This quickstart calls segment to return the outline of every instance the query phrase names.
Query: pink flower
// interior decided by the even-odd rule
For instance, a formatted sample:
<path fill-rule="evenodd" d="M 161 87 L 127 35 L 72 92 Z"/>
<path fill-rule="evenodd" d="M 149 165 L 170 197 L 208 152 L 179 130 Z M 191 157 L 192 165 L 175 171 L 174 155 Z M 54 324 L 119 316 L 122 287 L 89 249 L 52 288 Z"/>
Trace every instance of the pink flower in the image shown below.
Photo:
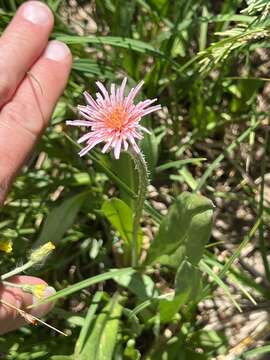
<path fill-rule="evenodd" d="M 124 78 L 120 87 L 116 89 L 115 84 L 111 85 L 110 94 L 101 82 L 95 82 L 100 90 L 96 95 L 95 101 L 90 94 L 84 91 L 84 94 L 87 104 L 86 106 L 78 106 L 79 111 L 84 119 L 82 120 L 67 121 L 67 125 L 89 127 L 89 131 L 79 138 L 78 143 L 86 142 L 86 146 L 80 151 L 79 155 L 83 156 L 99 143 L 105 143 L 102 149 L 103 154 L 104 153 L 113 149 L 115 158 L 119 159 L 121 149 L 127 151 L 130 144 L 136 153 L 140 151 L 136 141 L 143 138 L 142 131 L 150 133 L 148 130 L 139 124 L 142 117 L 160 109 L 161 105 L 150 106 L 158 99 L 148 100 L 144 100 L 134 105 L 134 100 L 144 83 L 142 80 L 134 89 L 133 87 L 125 98 L 125 89 L 127 78 Z"/>

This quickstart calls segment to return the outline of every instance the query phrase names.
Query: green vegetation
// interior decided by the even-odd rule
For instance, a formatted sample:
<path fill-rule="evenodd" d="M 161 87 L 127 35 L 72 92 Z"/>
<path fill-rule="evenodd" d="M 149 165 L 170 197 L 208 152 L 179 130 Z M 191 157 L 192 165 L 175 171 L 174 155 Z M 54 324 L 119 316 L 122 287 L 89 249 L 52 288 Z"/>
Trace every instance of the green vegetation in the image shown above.
<path fill-rule="evenodd" d="M 81 1 L 75 6 L 61 0 L 49 0 L 48 4 L 55 13 L 56 22 L 52 38 L 66 42 L 71 48 L 74 58 L 73 68 L 67 88 L 56 108 L 50 127 L 42 138 L 22 174 L 18 177 L 0 214 L 1 240 L 13 240 L 13 253 L 1 255 L 1 273 L 5 273 L 25 260 L 31 249 L 52 240 L 57 248 L 43 266 L 29 270 L 28 274 L 40 276 L 58 291 L 53 297 L 58 300 L 54 309 L 47 317 L 47 322 L 68 334 L 69 338 L 56 334 L 47 328 L 30 326 L 1 337 L 0 348 L 6 359 L 95 360 L 142 360 L 213 359 L 237 350 L 223 329 L 205 330 L 204 310 L 197 306 L 207 299 L 214 300 L 222 294 L 227 299 L 234 314 L 269 306 L 270 294 L 269 242 L 269 126 L 269 70 L 270 9 L 268 0 L 177 0 L 111 0 Z M 78 129 L 67 128 L 64 120 L 77 118 L 76 105 L 83 103 L 82 92 L 96 93 L 95 80 L 119 83 L 126 74 L 130 88 L 144 78 L 143 97 L 157 98 L 163 109 L 147 118 L 144 124 L 152 133 L 145 136 L 141 144 L 150 172 L 151 186 L 137 240 L 144 260 L 138 269 L 130 268 L 132 217 L 138 186 L 137 175 L 131 159 L 125 154 L 117 161 L 95 149 L 84 159 L 78 158 Z M 229 359 L 253 359 L 270 352 L 267 330 L 255 335 L 253 341 Z M 0 32 L 8 24 L 20 1 L 0 0 Z M 248 245 L 253 248 L 249 253 L 255 263 L 261 261 L 261 273 L 243 262 Z M 263 347 L 256 349 L 257 340 L 265 340 Z M 79 18 L 79 8 L 88 16 Z M 89 30 L 89 22 L 96 24 Z"/>

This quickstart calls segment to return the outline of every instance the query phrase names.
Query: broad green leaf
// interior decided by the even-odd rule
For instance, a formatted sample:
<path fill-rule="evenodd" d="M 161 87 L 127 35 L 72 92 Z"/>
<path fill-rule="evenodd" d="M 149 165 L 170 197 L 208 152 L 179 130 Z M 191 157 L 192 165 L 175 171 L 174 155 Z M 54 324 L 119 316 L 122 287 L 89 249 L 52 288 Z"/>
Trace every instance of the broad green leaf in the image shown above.
<path fill-rule="evenodd" d="M 122 308 L 118 301 L 118 297 L 113 297 L 108 304 L 98 316 L 96 319 L 91 332 L 80 355 L 76 357 L 79 360 L 89 360 L 89 356 L 96 360 L 109 360 L 113 358 L 113 354 L 117 339 L 117 336 Z"/>
<path fill-rule="evenodd" d="M 116 198 L 112 198 L 104 202 L 102 206 L 102 210 L 104 214 L 114 228 L 119 234 L 124 243 L 124 250 L 125 260 L 127 264 L 130 256 L 131 251 L 131 247 L 133 227 L 133 216 L 132 211 L 129 206 L 125 204 L 122 200 Z M 142 236 L 143 236 L 141 228 L 140 228 L 138 236 L 138 253 L 140 253 L 141 244 L 142 240 Z"/>
<path fill-rule="evenodd" d="M 84 192 L 76 195 L 63 201 L 60 205 L 53 209 L 46 219 L 43 226 L 40 234 L 35 244 L 35 247 L 41 246 L 43 244 L 51 240 L 54 243 L 58 243 L 62 238 L 67 230 L 72 226 L 79 211 L 85 200 L 90 196 L 90 192 Z"/>
<path fill-rule="evenodd" d="M 154 178 L 153 177 L 158 160 L 159 154 L 159 146 L 162 139 L 165 134 L 165 132 L 161 133 L 158 137 L 151 129 L 150 121 L 148 119 L 143 122 L 143 125 L 151 131 L 151 134 L 146 134 L 140 144 L 142 151 L 145 156 L 145 158 L 148 168 L 150 174 L 150 178 Z"/>
<path fill-rule="evenodd" d="M 127 288 L 133 293 L 141 300 L 145 300 L 151 298 L 157 297 L 159 294 L 152 279 L 148 276 L 143 274 L 137 273 L 133 273 L 129 274 L 124 274 L 114 279 L 120 285 Z"/>
<path fill-rule="evenodd" d="M 211 201 L 205 197 L 192 193 L 184 192 L 176 199 L 161 223 L 159 231 L 150 248 L 147 260 L 148 264 L 159 262 L 175 267 L 179 266 L 186 256 L 188 260 L 191 264 L 197 264 L 202 257 L 204 248 L 208 241 L 211 233 L 212 221 L 213 205 Z"/>
<path fill-rule="evenodd" d="M 137 171 L 136 171 L 134 163 L 131 157 L 128 153 L 122 153 L 120 159 L 116 160 L 117 159 L 109 159 L 108 164 L 113 172 L 118 175 L 119 178 L 135 193 L 137 193 L 138 182 L 138 178 Z M 122 189 L 120 187 L 120 196 L 123 201 L 132 209 L 135 203 L 135 200 Z"/>
<path fill-rule="evenodd" d="M 174 315 L 178 312 L 182 305 L 183 305 L 190 301 L 196 301 L 197 296 L 200 292 L 202 288 L 201 279 L 201 274 L 198 268 L 197 268 L 190 263 L 188 261 L 184 260 L 179 267 L 176 274 L 175 281 L 175 294 L 173 299 L 171 300 L 164 299 L 160 301 L 160 318 L 161 322 L 167 322 L 171 321 Z"/>

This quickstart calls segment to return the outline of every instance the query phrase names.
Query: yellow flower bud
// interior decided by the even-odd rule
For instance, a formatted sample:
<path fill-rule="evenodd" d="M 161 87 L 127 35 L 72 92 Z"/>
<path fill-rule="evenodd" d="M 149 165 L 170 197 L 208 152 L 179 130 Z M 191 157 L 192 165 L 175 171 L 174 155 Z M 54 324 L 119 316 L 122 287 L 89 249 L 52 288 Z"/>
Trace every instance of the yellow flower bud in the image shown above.
<path fill-rule="evenodd" d="M 33 290 L 32 290 L 34 295 L 38 298 L 41 299 L 45 297 L 45 290 L 47 286 L 43 284 L 33 285 Z"/>
<path fill-rule="evenodd" d="M 4 240 L 0 241 L 0 251 L 2 251 L 8 253 L 12 252 L 12 241 L 10 240 Z"/>
<path fill-rule="evenodd" d="M 38 263 L 42 261 L 55 249 L 55 245 L 51 242 L 49 242 L 45 244 L 32 252 L 29 259 L 31 261 L 34 263 Z"/>

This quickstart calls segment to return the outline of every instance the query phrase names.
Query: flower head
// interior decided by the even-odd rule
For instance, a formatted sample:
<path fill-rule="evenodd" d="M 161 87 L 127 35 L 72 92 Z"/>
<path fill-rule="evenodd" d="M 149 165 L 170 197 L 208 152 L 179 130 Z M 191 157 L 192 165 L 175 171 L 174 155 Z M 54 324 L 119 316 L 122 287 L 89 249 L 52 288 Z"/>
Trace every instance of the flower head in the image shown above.
<path fill-rule="evenodd" d="M 41 299 L 45 297 L 46 297 L 46 290 L 48 287 L 47 285 L 43 284 L 39 284 L 33 285 L 29 284 L 25 284 L 21 287 L 23 291 L 33 294 L 36 298 Z"/>
<path fill-rule="evenodd" d="M 33 294 L 39 299 L 40 299 L 44 298 L 46 293 L 45 292 L 45 291 L 47 287 L 47 285 L 42 284 L 38 284 L 33 286 Z"/>
<path fill-rule="evenodd" d="M 51 242 L 48 242 L 46 243 L 32 252 L 29 259 L 32 263 L 38 263 L 42 261 L 55 249 L 55 245 Z"/>
<path fill-rule="evenodd" d="M 136 140 L 143 139 L 142 131 L 150 133 L 148 130 L 139 124 L 142 117 L 160 109 L 160 105 L 150 106 L 158 99 L 145 100 L 134 105 L 134 100 L 143 85 L 143 80 L 136 87 L 132 88 L 128 95 L 125 98 L 125 90 L 127 78 L 124 78 L 120 87 L 116 88 L 115 84 L 111 85 L 110 94 L 101 82 L 96 83 L 100 91 L 96 95 L 95 101 L 90 94 L 84 91 L 84 94 L 87 104 L 86 106 L 78 106 L 79 111 L 84 119 L 82 120 L 67 121 L 67 125 L 88 127 L 90 130 L 79 139 L 78 143 L 86 143 L 85 147 L 80 151 L 79 155 L 83 156 L 99 143 L 105 143 L 102 149 L 103 153 L 113 149 L 115 158 L 118 159 L 120 155 L 121 149 L 127 150 L 130 145 L 136 152 L 140 152 Z"/>
<path fill-rule="evenodd" d="M 0 241 L 0 251 L 2 251 L 8 253 L 12 252 L 12 241 L 10 240 L 4 240 Z"/>

